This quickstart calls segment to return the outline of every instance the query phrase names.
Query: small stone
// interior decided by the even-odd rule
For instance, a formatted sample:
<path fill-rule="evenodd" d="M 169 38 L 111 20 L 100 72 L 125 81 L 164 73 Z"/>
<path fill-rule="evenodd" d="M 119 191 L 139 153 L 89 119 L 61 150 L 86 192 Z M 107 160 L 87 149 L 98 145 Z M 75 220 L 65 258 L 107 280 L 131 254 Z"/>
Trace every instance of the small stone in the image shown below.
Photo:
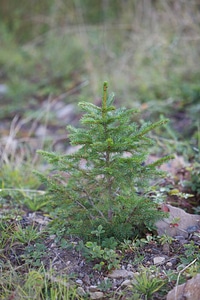
<path fill-rule="evenodd" d="M 126 287 L 131 286 L 131 282 L 132 284 L 131 280 L 127 279 L 123 281 L 121 285 L 122 287 Z"/>
<path fill-rule="evenodd" d="M 200 219 L 200 215 L 191 214 L 187 213 L 182 209 L 168 205 L 166 205 L 169 210 L 169 214 L 168 218 L 164 218 L 164 219 L 157 222 L 156 224 L 157 230 L 159 235 L 166 234 L 172 237 L 178 236 L 180 235 L 185 237 L 183 238 L 188 238 L 188 234 L 196 232 L 197 229 L 198 231 Z M 177 224 L 175 224 L 179 226 L 172 226 L 175 218 L 179 220 Z"/>
<path fill-rule="evenodd" d="M 88 285 L 90 285 L 90 279 L 89 275 L 85 274 L 84 278 L 83 279 L 84 283 Z"/>
<path fill-rule="evenodd" d="M 102 299 L 104 297 L 104 293 L 102 292 L 93 292 L 95 293 L 90 293 L 90 298 L 93 299 Z"/>
<path fill-rule="evenodd" d="M 89 291 L 92 292 L 96 292 L 98 289 L 99 288 L 95 285 L 91 285 L 89 288 Z"/>
<path fill-rule="evenodd" d="M 180 244 L 183 245 L 188 243 L 188 240 L 184 239 L 182 240 L 180 240 Z"/>
<path fill-rule="evenodd" d="M 76 282 L 77 284 L 82 285 L 83 283 L 84 282 L 80 279 L 77 279 Z"/>
<path fill-rule="evenodd" d="M 165 257 L 154 257 L 153 261 L 154 265 L 158 265 L 164 263 L 165 259 Z"/>
<path fill-rule="evenodd" d="M 171 268 L 173 266 L 172 262 L 167 262 L 166 265 L 167 268 Z"/>
<path fill-rule="evenodd" d="M 108 273 L 108 277 L 113 278 L 128 278 L 128 277 L 132 278 L 134 277 L 134 273 L 131 271 L 129 271 L 121 269 L 117 270 L 118 269 L 114 270 L 113 271 L 113 272 L 109 274 Z"/>
<path fill-rule="evenodd" d="M 48 237 L 52 240 L 53 240 L 57 237 L 56 236 L 55 234 L 51 235 Z"/>
<path fill-rule="evenodd" d="M 112 283 L 112 289 L 116 289 L 117 287 L 117 281 L 114 277 Z"/>
<path fill-rule="evenodd" d="M 199 228 L 199 226 L 195 225 L 197 226 L 190 226 L 185 230 L 190 234 L 196 232 L 198 232 Z"/>
<path fill-rule="evenodd" d="M 173 264 L 171 265 L 176 265 L 178 262 L 178 258 L 175 257 L 170 260 L 170 262 Z"/>
<path fill-rule="evenodd" d="M 185 240 L 185 237 L 181 235 L 178 235 L 174 237 L 175 239 L 179 241 L 184 240 Z"/>
<path fill-rule="evenodd" d="M 85 290 L 81 287 L 78 287 L 76 291 L 79 296 L 85 296 L 86 294 Z"/>
<path fill-rule="evenodd" d="M 169 243 L 165 243 L 163 246 L 163 252 L 164 254 L 168 254 L 170 252 L 170 248 Z"/>
<path fill-rule="evenodd" d="M 0 84 L 0 95 L 3 95 L 7 93 L 8 91 L 8 86 L 4 84 Z"/>
<path fill-rule="evenodd" d="M 197 241 L 200 239 L 200 234 L 195 233 L 192 238 L 192 240 Z"/>
<path fill-rule="evenodd" d="M 199 285 L 200 279 L 200 274 L 197 274 L 196 276 L 189 280 L 185 283 L 174 287 L 168 294 L 166 299 L 168 300 L 172 300 L 176 299 L 179 300 L 183 299 L 192 300 L 199 300 L 200 294 L 200 283 Z"/>
<path fill-rule="evenodd" d="M 133 268 L 132 264 L 128 264 L 127 267 L 127 271 L 129 271 L 133 270 Z"/>
<path fill-rule="evenodd" d="M 101 284 L 101 281 L 99 280 L 97 280 L 96 284 L 99 285 Z"/>

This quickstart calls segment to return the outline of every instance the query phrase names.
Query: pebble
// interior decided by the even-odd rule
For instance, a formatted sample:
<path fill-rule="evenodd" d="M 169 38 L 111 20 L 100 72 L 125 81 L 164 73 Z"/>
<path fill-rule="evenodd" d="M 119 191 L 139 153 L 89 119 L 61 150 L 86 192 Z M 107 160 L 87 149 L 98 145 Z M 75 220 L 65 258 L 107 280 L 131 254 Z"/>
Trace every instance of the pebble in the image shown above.
<path fill-rule="evenodd" d="M 199 228 L 199 226 L 190 226 L 185 230 L 190 234 L 196 232 L 198 232 Z"/>
<path fill-rule="evenodd" d="M 83 283 L 84 282 L 80 279 L 77 279 L 76 282 L 77 284 L 82 285 Z"/>
<path fill-rule="evenodd" d="M 113 290 L 117 288 L 117 281 L 114 277 L 112 283 L 112 288 Z"/>
<path fill-rule="evenodd" d="M 48 237 L 52 240 L 53 240 L 57 237 L 56 236 L 55 234 L 51 235 Z"/>
<path fill-rule="evenodd" d="M 92 285 L 89 287 L 89 291 L 92 292 L 96 292 L 98 290 L 98 286 L 94 285 Z"/>
<path fill-rule="evenodd" d="M 84 283 L 88 285 L 90 285 L 90 279 L 89 275 L 85 274 L 83 278 Z"/>
<path fill-rule="evenodd" d="M 172 262 L 167 262 L 166 265 L 166 267 L 171 268 L 173 266 Z"/>
<path fill-rule="evenodd" d="M 127 271 L 132 271 L 133 269 L 133 268 L 132 264 L 128 264 L 127 267 Z"/>
<path fill-rule="evenodd" d="M 108 274 L 108 277 L 117 279 L 120 278 L 129 278 L 127 277 L 133 278 L 134 276 L 134 272 L 126 270 L 120 269 L 118 269 L 120 270 L 116 269 L 111 272 L 113 273 Z"/>
<path fill-rule="evenodd" d="M 128 279 L 127 279 L 122 282 L 121 287 L 127 287 L 132 285 L 132 283 L 131 285 L 132 281 Z"/>
<path fill-rule="evenodd" d="M 100 299 L 104 298 L 104 293 L 99 291 L 100 292 L 96 292 L 90 293 L 90 298 L 93 299 Z"/>
<path fill-rule="evenodd" d="M 196 276 L 184 283 L 179 285 L 177 285 L 170 291 L 169 292 L 166 299 L 169 300 L 180 299 L 184 299 L 199 300 L 200 290 L 200 284 L 199 286 L 200 278 L 200 274 L 197 274 Z"/>
<path fill-rule="evenodd" d="M 177 235 L 179 236 L 175 236 L 174 238 L 179 241 L 184 240 L 185 240 L 185 237 L 181 235 Z"/>
<path fill-rule="evenodd" d="M 79 296 L 85 296 L 86 294 L 85 290 L 81 287 L 79 286 L 76 291 Z"/>
<path fill-rule="evenodd" d="M 8 91 L 8 86 L 4 84 L 0 84 L 0 95 L 5 95 Z"/>
<path fill-rule="evenodd" d="M 163 246 L 163 250 L 162 248 L 164 254 L 168 254 L 170 251 L 170 245 L 167 243 L 166 242 Z"/>
<path fill-rule="evenodd" d="M 177 264 L 178 260 L 178 258 L 176 257 L 172 258 L 170 261 L 172 264 L 173 265 Z"/>
<path fill-rule="evenodd" d="M 154 257 L 153 261 L 154 265 L 158 265 L 164 263 L 165 261 L 165 257 Z"/>

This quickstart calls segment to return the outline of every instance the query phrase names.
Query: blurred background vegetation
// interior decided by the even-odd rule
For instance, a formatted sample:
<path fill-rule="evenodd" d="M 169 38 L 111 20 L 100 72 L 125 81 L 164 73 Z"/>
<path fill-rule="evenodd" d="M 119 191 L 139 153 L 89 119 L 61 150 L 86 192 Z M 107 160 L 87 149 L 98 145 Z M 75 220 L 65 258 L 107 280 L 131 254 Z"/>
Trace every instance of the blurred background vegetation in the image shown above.
<path fill-rule="evenodd" d="M 17 114 L 24 117 L 29 111 L 36 112 L 46 99 L 60 97 L 66 103 L 76 103 L 81 100 L 98 101 L 103 80 L 108 80 L 110 89 L 116 93 L 118 103 L 141 108 L 144 117 L 156 119 L 163 115 L 170 118 L 172 128 L 168 128 L 169 137 L 173 139 L 187 140 L 198 149 L 200 137 L 199 121 L 200 107 L 200 5 L 198 0 L 139 0 L 39 0 L 20 1 L 10 0 L 1 0 L 0 21 L 0 100 L 1 106 L 0 119 L 12 119 Z"/>

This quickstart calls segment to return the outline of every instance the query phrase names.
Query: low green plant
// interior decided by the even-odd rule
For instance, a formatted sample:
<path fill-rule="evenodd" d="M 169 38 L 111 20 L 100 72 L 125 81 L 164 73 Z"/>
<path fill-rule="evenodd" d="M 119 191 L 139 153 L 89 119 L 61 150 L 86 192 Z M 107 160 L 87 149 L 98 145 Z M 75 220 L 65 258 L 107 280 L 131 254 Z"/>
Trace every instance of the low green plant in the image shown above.
<path fill-rule="evenodd" d="M 26 207 L 32 211 L 38 211 L 42 209 L 43 208 L 48 205 L 48 200 L 44 200 L 44 198 L 41 198 L 36 195 L 30 196 L 27 195 L 24 200 L 23 203 Z"/>
<path fill-rule="evenodd" d="M 142 246 L 146 244 L 155 244 L 156 242 L 156 238 L 150 234 L 147 234 L 145 238 L 141 238 L 139 241 L 140 246 Z"/>
<path fill-rule="evenodd" d="M 101 235 L 105 233 L 105 230 L 104 230 L 102 225 L 99 225 L 95 231 L 94 229 L 91 233 L 91 234 L 96 236 L 98 239 L 99 244 L 101 244 Z"/>
<path fill-rule="evenodd" d="M 55 236 L 54 241 L 55 243 L 60 242 L 61 242 L 61 240 L 67 236 L 67 230 L 68 230 L 66 225 L 66 221 L 62 219 L 61 220 L 55 219 L 56 220 L 52 220 L 47 226 L 47 228 L 49 235 L 53 235 Z"/>
<path fill-rule="evenodd" d="M 184 272 L 184 274 L 186 277 L 187 278 L 191 278 L 195 276 L 200 273 L 200 263 L 199 261 L 195 261 L 195 263 L 190 265 Z"/>
<path fill-rule="evenodd" d="M 102 247 L 106 248 L 113 249 L 115 250 L 119 243 L 118 242 L 114 237 L 109 237 L 111 238 L 104 238 L 101 244 L 102 246 Z"/>
<path fill-rule="evenodd" d="M 131 252 L 135 252 L 138 251 L 139 247 L 139 244 L 137 239 L 133 239 L 135 240 L 124 240 L 120 245 L 123 252 L 127 253 Z"/>
<path fill-rule="evenodd" d="M 195 214 L 200 214 L 200 206 L 198 206 L 196 207 L 193 208 Z"/>
<path fill-rule="evenodd" d="M 161 289 L 161 288 L 165 283 L 162 278 L 154 277 L 152 273 L 146 269 L 145 268 L 142 272 L 134 277 L 135 281 L 133 284 L 133 289 L 134 293 L 136 290 L 140 295 L 144 297 L 145 300 L 152 299 L 153 294 Z"/>
<path fill-rule="evenodd" d="M 41 199 L 39 199 L 39 196 L 42 191 L 38 191 L 38 187 L 40 183 L 37 177 L 33 174 L 31 174 L 30 170 L 32 167 L 30 164 L 22 162 L 16 158 L 19 156 L 15 153 L 13 153 L 14 159 L 10 160 L 8 159 L 7 163 L 0 160 L 0 166 L 1 164 L 0 173 L 0 203 L 1 205 L 3 198 L 7 204 L 12 203 L 12 207 L 17 206 L 15 207 L 20 207 L 26 205 L 30 209 L 35 211 L 40 209 L 47 204 Z M 27 159 L 24 154 L 23 161 Z M 26 152 L 25 148 L 23 152 Z"/>
<path fill-rule="evenodd" d="M 103 226 L 103 238 L 112 236 L 119 240 L 124 240 L 142 233 L 148 229 L 153 229 L 156 221 L 163 217 L 163 213 L 158 210 L 156 204 L 146 194 L 147 189 L 153 180 L 163 173 L 156 168 L 164 162 L 169 160 L 171 156 L 164 157 L 157 160 L 152 163 L 148 164 L 146 162 L 151 146 L 154 142 L 147 134 L 168 121 L 164 119 L 154 123 L 144 122 L 140 125 L 133 121 L 136 109 L 117 108 L 113 105 L 114 99 L 114 94 L 108 95 L 107 91 L 108 85 L 105 81 L 103 87 L 103 94 L 101 107 L 85 102 L 78 103 L 85 113 L 81 120 L 82 128 L 67 127 L 72 146 L 81 146 L 76 152 L 68 155 L 48 152 L 46 151 L 38 151 L 54 167 L 50 177 L 40 173 L 37 173 L 40 178 L 47 186 L 47 196 L 52 200 L 54 207 L 64 205 L 62 211 L 62 218 L 64 218 L 68 226 L 69 233 L 73 234 L 77 234 L 88 241 L 92 231 L 100 225 Z"/>
<path fill-rule="evenodd" d="M 180 256 L 180 260 L 183 265 L 187 265 L 190 264 L 195 258 L 198 261 L 200 261 L 200 258 L 199 245 L 195 244 L 195 242 L 194 241 L 190 241 L 190 243 L 184 245 L 184 250 L 185 250 L 183 255 Z"/>
<path fill-rule="evenodd" d="M 77 292 L 74 284 L 70 282 L 68 278 L 60 277 L 56 276 L 52 269 L 46 271 L 43 266 L 36 270 L 30 269 L 25 273 L 21 274 L 18 270 L 11 269 L 6 271 L 2 275 L 0 283 L 0 299 L 18 299 L 23 300 L 27 299 L 34 300 L 42 300 L 46 299 L 57 300 L 79 300 L 83 299 Z"/>
<path fill-rule="evenodd" d="M 152 186 L 150 186 L 149 189 L 149 196 L 155 203 L 160 204 L 164 203 L 166 200 L 168 189 L 168 187 Z"/>
<path fill-rule="evenodd" d="M 20 163 L 20 158 L 18 163 L 17 159 L 17 155 L 16 153 L 12 154 L 14 155 L 16 160 L 12 161 L 8 159 L 8 162 L 6 163 L 3 162 L 1 158 L 0 162 L 1 166 L 0 173 L 0 182 L 1 192 L 5 191 L 5 192 L 9 193 L 16 192 L 21 192 L 21 196 L 23 196 L 23 190 L 25 194 L 27 190 L 36 190 L 38 187 L 39 183 L 38 179 L 30 170 L 32 166 L 30 164 Z M 25 157 L 22 159 L 24 160 L 27 158 Z"/>
<path fill-rule="evenodd" d="M 107 248 L 104 248 L 96 243 L 97 242 L 88 242 L 87 241 L 86 246 L 88 250 L 86 253 L 86 256 L 89 261 L 97 262 L 95 263 L 94 269 L 100 270 L 103 269 L 110 270 L 118 267 L 119 266 L 119 262 L 118 255 L 115 250 Z"/>
<path fill-rule="evenodd" d="M 10 225 L 10 223 L 3 220 L 1 220 L 0 223 L 0 252 L 4 251 L 5 248 L 7 244 L 11 242 L 11 244 L 14 238 L 13 237 L 13 227 L 11 223 Z"/>
<path fill-rule="evenodd" d="M 158 241 L 159 241 L 161 245 L 167 244 L 171 245 L 169 244 L 173 244 L 172 243 L 175 239 L 172 237 L 168 235 L 164 234 L 158 237 Z"/>
<path fill-rule="evenodd" d="M 186 187 L 189 187 L 193 193 L 194 192 L 198 197 L 200 194 L 200 164 L 199 162 L 195 162 L 192 166 L 193 167 L 189 168 L 190 174 L 190 179 L 184 182 Z"/>
<path fill-rule="evenodd" d="M 24 293 L 28 295 L 26 296 L 32 297 L 32 299 L 36 299 L 40 298 L 41 293 L 42 295 L 42 291 L 44 288 L 44 277 L 41 272 L 34 270 L 29 270 L 26 280 L 24 284 Z"/>
<path fill-rule="evenodd" d="M 100 282 L 99 286 L 98 284 L 98 289 L 101 291 L 105 292 L 111 289 L 113 284 L 112 285 L 112 280 L 111 280 L 108 278 L 107 278 Z"/>
<path fill-rule="evenodd" d="M 23 258 L 28 265 L 32 266 L 37 267 L 41 266 L 41 262 L 43 257 L 46 255 L 47 249 L 44 243 L 39 242 L 35 242 L 37 243 L 31 244 L 26 246 L 25 249 L 24 253 L 21 258 Z"/>
<path fill-rule="evenodd" d="M 181 192 L 177 189 L 172 189 L 168 191 L 169 195 L 174 196 L 176 196 L 180 198 L 187 199 L 191 197 L 193 197 L 193 195 L 191 194 Z"/>
<path fill-rule="evenodd" d="M 25 228 L 21 227 L 23 226 L 18 226 L 16 230 L 13 234 L 14 235 L 14 239 L 24 244 L 28 244 L 33 241 L 37 240 L 41 234 L 41 232 L 39 232 L 37 228 L 34 228 L 34 226 L 28 226 Z"/>

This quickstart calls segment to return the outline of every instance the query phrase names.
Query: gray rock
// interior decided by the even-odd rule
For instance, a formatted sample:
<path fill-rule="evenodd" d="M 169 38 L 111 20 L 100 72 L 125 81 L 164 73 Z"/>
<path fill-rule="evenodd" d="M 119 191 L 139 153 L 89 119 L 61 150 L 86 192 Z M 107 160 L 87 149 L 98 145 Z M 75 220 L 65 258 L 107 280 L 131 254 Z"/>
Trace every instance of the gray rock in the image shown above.
<path fill-rule="evenodd" d="M 117 280 L 114 278 L 113 277 L 112 284 L 112 288 L 114 291 L 117 287 Z"/>
<path fill-rule="evenodd" d="M 121 269 L 119 270 L 115 269 L 117 270 L 113 270 L 112 273 L 108 274 L 108 277 L 113 278 L 117 278 L 115 279 L 120 278 L 129 278 L 127 277 L 132 278 L 134 277 L 134 273 L 132 271 L 122 270 Z"/>
<path fill-rule="evenodd" d="M 84 282 L 80 279 L 77 279 L 76 282 L 77 284 L 82 285 L 83 283 Z"/>
<path fill-rule="evenodd" d="M 103 299 L 104 297 L 104 293 L 99 291 L 100 292 L 96 292 L 90 293 L 90 299 Z"/>
<path fill-rule="evenodd" d="M 199 226 L 195 225 L 197 226 L 189 226 L 186 230 L 189 234 L 196 233 L 194 232 L 199 232 L 199 228 L 200 230 Z"/>
<path fill-rule="evenodd" d="M 91 286 L 87 289 L 91 292 L 96 292 L 98 290 L 98 286 L 94 285 Z"/>
<path fill-rule="evenodd" d="M 5 84 L 0 84 L 0 95 L 5 95 L 8 91 L 8 86 Z"/>
<path fill-rule="evenodd" d="M 163 247 L 162 252 L 165 254 L 169 254 L 170 252 L 170 247 L 169 243 L 165 243 L 164 245 L 163 243 Z"/>
<path fill-rule="evenodd" d="M 182 209 L 168 205 L 165 206 L 169 209 L 169 217 L 159 221 L 156 224 L 157 229 L 158 233 L 160 236 L 164 234 L 174 237 L 177 236 L 182 236 L 185 238 L 187 238 L 191 230 L 193 230 L 199 228 L 200 220 L 200 215 L 191 214 L 187 213 Z M 174 220 L 178 220 L 175 222 L 174 224 Z"/>
<path fill-rule="evenodd" d="M 134 276 L 134 272 L 120 269 L 115 269 L 117 270 L 113 270 L 112 273 L 108 274 L 108 277 L 117 279 L 120 278 L 133 278 Z"/>
<path fill-rule="evenodd" d="M 85 296 L 86 294 L 85 290 L 81 287 L 79 286 L 76 291 L 79 296 Z"/>
<path fill-rule="evenodd" d="M 132 281 L 128 279 L 127 279 L 123 281 L 121 285 L 123 287 L 133 286 L 132 285 Z"/>
<path fill-rule="evenodd" d="M 172 262 L 167 262 L 166 265 L 167 268 L 171 268 L 173 266 Z"/>
<path fill-rule="evenodd" d="M 165 261 L 165 257 L 154 257 L 153 261 L 154 265 L 158 265 L 164 263 Z"/>
<path fill-rule="evenodd" d="M 129 271 L 133 270 L 133 268 L 132 264 L 128 264 L 127 267 L 128 272 Z"/>
<path fill-rule="evenodd" d="M 177 286 L 175 287 L 168 293 L 167 298 L 166 300 L 184 300 L 182 299 L 189 300 L 200 300 L 200 274 L 197 274 L 196 276 L 189 280 L 185 283 Z"/>

